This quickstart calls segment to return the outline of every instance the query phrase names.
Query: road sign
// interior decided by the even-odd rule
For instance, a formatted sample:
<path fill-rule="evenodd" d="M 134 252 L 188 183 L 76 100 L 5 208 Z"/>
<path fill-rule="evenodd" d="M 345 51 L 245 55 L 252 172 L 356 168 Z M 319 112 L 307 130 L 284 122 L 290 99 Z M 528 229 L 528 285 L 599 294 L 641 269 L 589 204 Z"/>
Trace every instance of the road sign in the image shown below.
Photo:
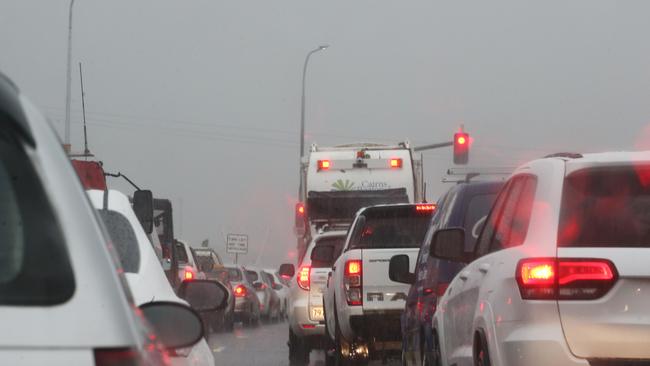
<path fill-rule="evenodd" d="M 247 254 L 248 248 L 248 236 L 241 234 L 227 234 L 227 252 L 237 254 Z"/>

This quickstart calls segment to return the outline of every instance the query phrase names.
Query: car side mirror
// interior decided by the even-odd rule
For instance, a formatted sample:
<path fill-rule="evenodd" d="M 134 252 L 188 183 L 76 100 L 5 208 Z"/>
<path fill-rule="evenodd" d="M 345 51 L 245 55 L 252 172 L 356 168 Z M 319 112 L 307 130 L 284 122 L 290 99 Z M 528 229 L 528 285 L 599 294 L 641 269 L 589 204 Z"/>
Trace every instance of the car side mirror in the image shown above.
<path fill-rule="evenodd" d="M 286 279 L 290 279 L 294 277 L 295 273 L 295 269 L 294 265 L 289 263 L 286 263 L 281 265 L 278 272 L 280 276 Z"/>
<path fill-rule="evenodd" d="M 139 307 L 144 318 L 149 324 L 156 335 L 163 345 L 168 349 L 172 349 L 189 347 L 197 343 L 203 336 L 204 330 L 200 316 L 188 306 L 173 302 L 151 302 L 142 305 Z"/>
<path fill-rule="evenodd" d="M 142 226 L 144 230 L 147 234 L 151 234 L 153 230 L 153 196 L 151 190 L 138 190 L 134 192 L 133 199 L 133 209 L 135 214 Z"/>
<path fill-rule="evenodd" d="M 470 259 L 464 248 L 465 244 L 465 232 L 463 228 L 451 228 L 447 229 L 438 230 L 434 233 L 430 247 L 430 255 L 437 258 L 456 262 L 467 263 Z"/>
<path fill-rule="evenodd" d="M 311 254 L 310 259 L 314 262 L 328 263 L 332 263 L 334 260 L 335 247 L 332 245 L 328 245 L 322 244 L 324 245 L 318 245 L 313 248 Z"/>
<path fill-rule="evenodd" d="M 397 255 L 392 257 L 389 264 L 389 276 L 390 280 L 395 282 L 407 284 L 413 284 L 415 281 L 415 274 L 408 271 L 410 264 L 409 256 L 403 254 L 401 255 Z"/>
<path fill-rule="evenodd" d="M 186 280 L 181 283 L 178 292 L 179 296 L 187 301 L 193 309 L 199 312 L 211 312 L 224 309 L 227 305 L 228 299 L 228 290 L 221 284 L 216 281 L 210 280 Z"/>

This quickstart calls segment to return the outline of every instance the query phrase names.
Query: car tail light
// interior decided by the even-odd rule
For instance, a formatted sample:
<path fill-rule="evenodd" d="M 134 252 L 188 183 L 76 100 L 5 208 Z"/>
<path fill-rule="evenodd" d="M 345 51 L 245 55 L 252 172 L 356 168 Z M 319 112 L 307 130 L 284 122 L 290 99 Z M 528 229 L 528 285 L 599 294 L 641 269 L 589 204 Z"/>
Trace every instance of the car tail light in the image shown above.
<path fill-rule="evenodd" d="M 247 290 L 245 286 L 241 285 L 237 285 L 234 289 L 234 293 L 235 297 L 245 297 L 247 292 Z"/>
<path fill-rule="evenodd" d="M 311 270 L 310 266 L 302 266 L 299 271 L 297 276 L 297 282 L 300 288 L 304 290 L 309 290 L 310 288 L 310 274 Z"/>
<path fill-rule="evenodd" d="M 94 350 L 95 366 L 137 366 L 142 364 L 142 360 L 139 354 L 136 350 L 128 348 L 117 348 L 113 349 L 98 349 Z"/>
<path fill-rule="evenodd" d="M 187 280 L 193 280 L 195 276 L 195 275 L 191 267 L 186 267 L 184 270 L 184 279 Z"/>
<path fill-rule="evenodd" d="M 362 260 L 348 260 L 345 265 L 344 278 L 347 302 L 349 306 L 358 306 L 363 304 L 362 295 Z"/>
<path fill-rule="evenodd" d="M 394 159 L 390 159 L 390 167 L 393 168 L 402 168 L 403 162 L 404 161 L 400 158 L 392 158 Z"/>
<path fill-rule="evenodd" d="M 330 160 L 318 160 L 318 170 L 329 170 L 331 166 L 331 164 Z"/>
<path fill-rule="evenodd" d="M 614 264 L 610 261 L 602 259 L 586 259 L 564 258 L 559 259 L 549 258 L 522 259 L 518 265 L 516 275 L 522 298 L 532 300 L 590 300 L 602 297 L 612 288 L 617 279 L 617 273 Z"/>
<path fill-rule="evenodd" d="M 417 204 L 415 207 L 416 211 L 419 212 L 431 212 L 435 211 L 436 207 L 436 205 L 434 204 Z"/>

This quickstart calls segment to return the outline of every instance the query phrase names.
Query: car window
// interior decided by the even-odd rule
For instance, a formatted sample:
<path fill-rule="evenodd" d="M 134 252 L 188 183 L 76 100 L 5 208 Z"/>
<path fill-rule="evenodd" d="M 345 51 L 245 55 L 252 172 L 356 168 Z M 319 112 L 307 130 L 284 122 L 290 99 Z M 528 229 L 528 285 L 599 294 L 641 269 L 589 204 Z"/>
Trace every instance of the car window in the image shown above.
<path fill-rule="evenodd" d="M 360 230 L 356 231 L 352 239 L 350 247 L 354 249 L 377 248 L 419 248 L 429 225 L 433 211 L 417 211 L 414 206 L 402 206 L 400 207 L 381 207 L 369 209 L 364 212 L 365 222 Z"/>
<path fill-rule="evenodd" d="M 242 274 L 240 270 L 236 268 L 227 268 L 229 281 L 234 282 L 242 282 L 243 278 Z"/>
<path fill-rule="evenodd" d="M 184 244 L 180 243 L 181 242 L 176 242 L 176 251 L 178 262 L 188 263 L 188 259 Z"/>
<path fill-rule="evenodd" d="M 465 231 L 465 247 L 466 251 L 472 251 L 475 246 L 476 242 L 490 210 L 497 195 L 495 192 L 490 194 L 480 194 L 471 196 L 466 207 L 463 224 Z"/>
<path fill-rule="evenodd" d="M 650 174 L 650 166 L 630 166 L 586 169 L 571 173 L 565 180 L 561 206 L 560 225 L 558 235 L 558 245 L 564 247 L 650 247 L 650 186 L 648 178 Z"/>
<path fill-rule="evenodd" d="M 130 273 L 138 273 L 140 262 L 140 253 L 136 235 L 130 223 L 126 217 L 120 213 L 115 211 L 101 209 L 97 210 L 107 230 L 114 248 L 118 256 L 121 265 L 124 271 Z"/>
<path fill-rule="evenodd" d="M 67 251 L 64 237 L 54 210 L 31 160 L 19 142 L 6 132 L 0 131 L 0 305 L 54 305 L 62 303 L 70 299 L 75 290 L 75 280 Z"/>
<path fill-rule="evenodd" d="M 332 267 L 334 263 L 341 253 L 345 242 L 345 236 L 336 236 L 334 237 L 323 237 L 318 239 L 315 246 L 326 245 L 333 245 L 335 249 L 335 253 L 331 262 L 324 262 L 312 261 L 311 266 L 314 268 L 328 268 Z"/>
<path fill-rule="evenodd" d="M 259 276 L 257 272 L 255 271 L 250 270 L 246 270 L 246 276 L 249 282 L 254 283 L 258 281 L 259 280 Z"/>
<path fill-rule="evenodd" d="M 512 181 L 511 179 L 498 195 L 493 207 L 490 211 L 490 213 L 486 219 L 484 226 L 477 240 L 475 255 L 478 257 L 482 256 L 488 253 L 498 220 L 502 210 L 507 196 L 511 186 Z"/>

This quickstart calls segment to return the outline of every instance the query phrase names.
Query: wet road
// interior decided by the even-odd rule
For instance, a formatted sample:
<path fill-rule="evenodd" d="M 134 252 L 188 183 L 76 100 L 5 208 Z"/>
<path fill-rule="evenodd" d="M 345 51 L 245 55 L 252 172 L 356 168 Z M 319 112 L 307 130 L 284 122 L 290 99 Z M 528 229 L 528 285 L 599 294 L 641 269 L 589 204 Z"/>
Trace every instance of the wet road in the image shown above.
<path fill-rule="evenodd" d="M 217 333 L 211 335 L 209 342 L 215 356 L 216 365 L 221 366 L 289 366 L 287 341 L 288 337 L 288 322 L 262 325 L 256 328 L 245 328 L 237 324 L 234 331 L 230 333 Z M 325 365 L 325 357 L 323 351 L 312 351 L 310 357 L 310 366 Z M 391 365 L 400 365 L 397 360 L 387 363 Z M 371 365 L 382 365 L 382 362 L 372 362 Z"/>
<path fill-rule="evenodd" d="M 237 325 L 232 333 L 217 333 L 210 336 L 209 343 L 215 356 L 217 366 L 289 366 L 287 341 L 288 337 L 288 323 L 283 322 L 279 323 L 262 325 L 256 328 L 248 328 Z M 324 365 L 324 354 L 320 351 L 312 351 L 310 358 L 310 365 Z"/>

